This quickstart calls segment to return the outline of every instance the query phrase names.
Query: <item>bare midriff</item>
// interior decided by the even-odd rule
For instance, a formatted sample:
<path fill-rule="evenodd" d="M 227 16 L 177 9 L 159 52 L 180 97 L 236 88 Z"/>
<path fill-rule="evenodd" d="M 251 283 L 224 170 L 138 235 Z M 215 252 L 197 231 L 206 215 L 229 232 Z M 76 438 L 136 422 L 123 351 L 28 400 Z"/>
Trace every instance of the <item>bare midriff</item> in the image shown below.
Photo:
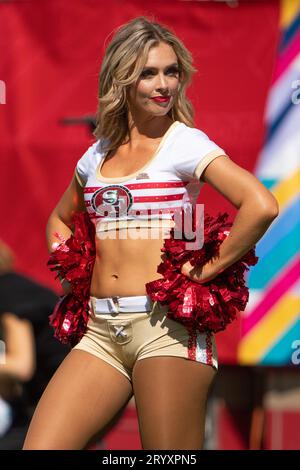
<path fill-rule="evenodd" d="M 108 232 L 101 232 L 101 239 L 96 235 L 96 257 L 93 272 L 90 291 L 91 295 L 98 298 L 102 298 L 114 296 L 138 296 L 147 294 L 145 284 L 149 282 L 162 277 L 157 271 L 157 267 L 161 263 L 163 254 L 161 250 L 164 244 L 164 238 L 168 237 L 169 229 L 156 227 L 155 232 L 153 227 L 146 227 L 136 228 L 128 227 L 113 230 L 113 236 L 108 237 Z M 151 161 L 157 152 L 167 132 L 173 121 L 168 119 L 161 131 L 162 135 L 154 139 L 145 139 L 133 150 L 129 144 L 123 144 L 114 152 L 108 153 L 101 167 L 101 176 L 99 171 L 97 177 L 112 178 L 119 178 L 126 174 L 130 178 L 133 172 L 137 174 L 144 165 Z"/>
<path fill-rule="evenodd" d="M 96 234 L 96 257 L 93 272 L 90 291 L 91 295 L 98 298 L 102 298 L 114 296 L 134 296 L 147 295 L 145 284 L 149 282 L 162 277 L 157 271 L 157 267 L 162 261 L 163 252 L 161 252 L 166 236 L 166 229 L 160 228 L 155 229 L 155 238 L 150 238 L 153 234 L 153 230 L 144 227 L 139 229 L 125 228 L 113 231 L 114 238 L 105 238 L 101 233 L 101 240 Z M 142 238 L 133 239 L 130 235 L 134 232 L 137 236 L 138 232 Z"/>

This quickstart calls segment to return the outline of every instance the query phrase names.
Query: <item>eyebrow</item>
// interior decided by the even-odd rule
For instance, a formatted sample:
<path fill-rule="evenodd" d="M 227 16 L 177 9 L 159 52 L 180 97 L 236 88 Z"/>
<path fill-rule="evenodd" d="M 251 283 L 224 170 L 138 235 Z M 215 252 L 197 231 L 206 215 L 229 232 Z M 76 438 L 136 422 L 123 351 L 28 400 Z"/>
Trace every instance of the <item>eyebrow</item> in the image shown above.
<path fill-rule="evenodd" d="M 176 62 L 173 63 L 165 67 L 165 69 L 169 68 L 173 66 L 177 66 L 180 65 Z M 143 70 L 147 69 L 156 70 L 157 70 L 157 68 L 152 66 L 144 66 L 144 69 Z"/>

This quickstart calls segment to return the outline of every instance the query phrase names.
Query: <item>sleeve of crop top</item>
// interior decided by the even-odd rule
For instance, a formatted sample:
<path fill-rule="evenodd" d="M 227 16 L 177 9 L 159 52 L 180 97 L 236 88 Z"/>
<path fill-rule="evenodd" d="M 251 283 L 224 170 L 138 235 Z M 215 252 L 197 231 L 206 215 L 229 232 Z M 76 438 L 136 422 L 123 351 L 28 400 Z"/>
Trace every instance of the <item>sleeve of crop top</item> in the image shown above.
<path fill-rule="evenodd" d="M 98 155 L 99 157 L 99 152 L 97 152 L 97 147 L 99 140 L 89 147 L 83 155 L 78 161 L 75 168 L 75 174 L 78 181 L 81 186 L 85 186 L 88 178 L 91 173 L 96 170 L 96 167 L 99 160 Z"/>
<path fill-rule="evenodd" d="M 214 142 L 202 131 L 196 128 L 188 128 L 183 138 L 182 138 L 176 153 L 175 162 L 175 169 L 177 173 L 181 178 L 189 180 L 199 180 L 204 170 L 210 162 L 219 156 L 225 155 L 229 158 L 225 151 Z"/>

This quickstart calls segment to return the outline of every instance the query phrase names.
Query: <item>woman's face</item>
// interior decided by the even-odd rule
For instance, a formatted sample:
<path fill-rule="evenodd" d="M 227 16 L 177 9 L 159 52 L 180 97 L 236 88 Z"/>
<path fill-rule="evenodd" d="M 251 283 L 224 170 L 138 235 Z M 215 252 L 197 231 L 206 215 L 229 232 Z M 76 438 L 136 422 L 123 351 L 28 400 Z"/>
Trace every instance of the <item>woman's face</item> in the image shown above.
<path fill-rule="evenodd" d="M 173 105 L 178 92 L 179 80 L 179 73 L 177 57 L 172 47 L 167 44 L 162 42 L 158 46 L 152 47 L 149 51 L 147 61 L 136 84 L 129 87 L 128 104 L 132 114 L 149 113 L 153 115 L 162 116 L 167 114 Z M 153 97 L 160 97 L 169 97 L 169 101 L 159 101 L 153 100 Z"/>

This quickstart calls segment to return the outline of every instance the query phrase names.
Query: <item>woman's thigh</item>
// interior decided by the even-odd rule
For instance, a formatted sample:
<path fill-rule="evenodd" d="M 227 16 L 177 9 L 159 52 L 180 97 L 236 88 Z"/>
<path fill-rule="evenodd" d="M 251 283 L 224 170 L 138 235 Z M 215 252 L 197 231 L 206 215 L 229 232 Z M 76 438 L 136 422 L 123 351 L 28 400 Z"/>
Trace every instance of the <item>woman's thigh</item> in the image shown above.
<path fill-rule="evenodd" d="M 211 366 L 180 357 L 158 356 L 145 358 L 136 362 L 133 371 L 132 379 L 143 449 L 201 449 L 203 444 L 205 425 L 205 414 L 208 393 L 217 371 Z"/>
<path fill-rule="evenodd" d="M 111 365 L 88 352 L 80 350 L 72 350 L 64 360 L 52 378 L 45 390 L 38 404 L 31 422 L 24 444 L 23 450 L 35 449 L 82 449 L 93 435 L 107 424 L 132 396 L 132 386 L 128 378 Z"/>

